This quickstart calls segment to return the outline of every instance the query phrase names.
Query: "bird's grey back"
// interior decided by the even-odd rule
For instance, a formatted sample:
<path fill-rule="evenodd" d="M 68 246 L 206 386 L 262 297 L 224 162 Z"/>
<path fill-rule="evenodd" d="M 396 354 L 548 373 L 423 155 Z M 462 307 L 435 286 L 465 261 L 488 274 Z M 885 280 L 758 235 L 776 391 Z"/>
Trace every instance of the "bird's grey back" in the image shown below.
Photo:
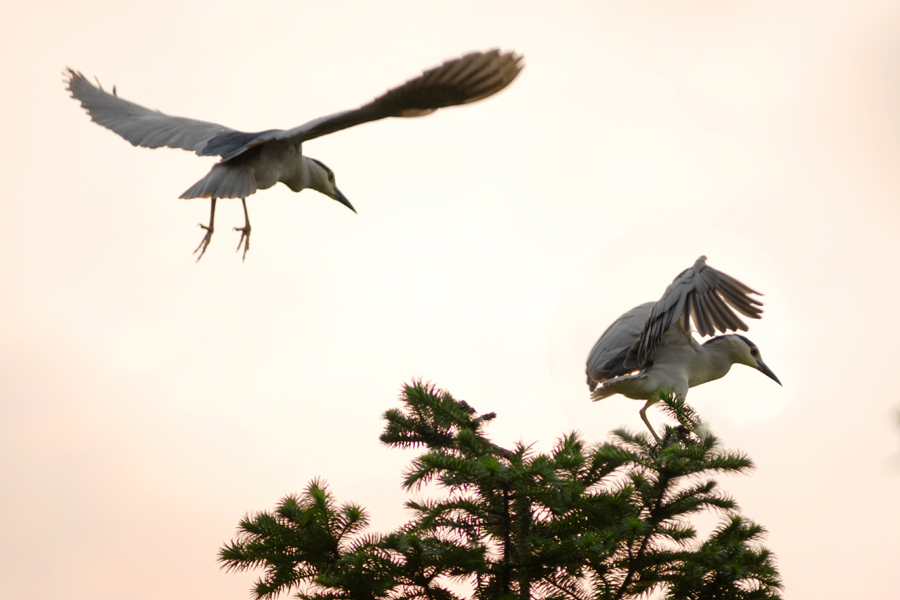
<path fill-rule="evenodd" d="M 251 133 L 247 133 L 233 130 L 223 132 L 215 136 L 208 140 L 203 148 L 196 153 L 202 156 L 220 156 L 224 157 L 244 147 L 251 142 L 264 137 L 269 138 L 281 131 L 277 129 L 273 129 L 264 131 Z"/>
<path fill-rule="evenodd" d="M 588 383 L 592 390 L 598 381 L 602 381 L 609 375 L 609 371 L 606 367 L 607 363 L 621 355 L 624 360 L 624 355 L 640 337 L 645 324 L 649 318 L 655 302 L 650 301 L 639 305 L 623 314 L 607 328 L 594 345 L 588 357 L 586 368 Z"/>

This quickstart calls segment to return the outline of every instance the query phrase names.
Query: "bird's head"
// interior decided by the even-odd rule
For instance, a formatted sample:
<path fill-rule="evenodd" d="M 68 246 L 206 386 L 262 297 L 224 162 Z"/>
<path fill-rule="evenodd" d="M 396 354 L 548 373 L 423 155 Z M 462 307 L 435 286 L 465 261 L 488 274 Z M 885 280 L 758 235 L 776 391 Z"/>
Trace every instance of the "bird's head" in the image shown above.
<path fill-rule="evenodd" d="M 737 334 L 722 337 L 732 338 L 736 351 L 735 362 L 739 362 L 758 370 L 773 380 L 781 386 L 780 381 L 771 369 L 766 365 L 761 357 L 761 353 L 756 345 L 744 336 Z"/>
<path fill-rule="evenodd" d="M 340 191 L 336 186 L 334 172 L 319 160 L 310 158 L 308 163 L 309 167 L 310 182 L 309 187 L 339 202 L 351 210 L 356 214 L 356 211 L 349 201 Z"/>

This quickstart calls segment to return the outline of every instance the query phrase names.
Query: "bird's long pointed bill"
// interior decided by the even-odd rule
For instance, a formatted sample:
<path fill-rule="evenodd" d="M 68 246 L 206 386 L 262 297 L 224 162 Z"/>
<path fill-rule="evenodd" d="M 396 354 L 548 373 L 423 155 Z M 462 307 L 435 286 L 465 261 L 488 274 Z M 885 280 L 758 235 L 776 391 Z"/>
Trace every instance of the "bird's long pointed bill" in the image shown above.
<path fill-rule="evenodd" d="M 335 187 L 334 189 L 336 194 L 336 199 L 355 213 L 357 212 L 347 198 Z"/>
<path fill-rule="evenodd" d="M 769 367 L 764 363 L 760 360 L 757 360 L 759 366 L 758 368 L 760 371 L 780 385 L 782 385 L 779 379 Z"/>

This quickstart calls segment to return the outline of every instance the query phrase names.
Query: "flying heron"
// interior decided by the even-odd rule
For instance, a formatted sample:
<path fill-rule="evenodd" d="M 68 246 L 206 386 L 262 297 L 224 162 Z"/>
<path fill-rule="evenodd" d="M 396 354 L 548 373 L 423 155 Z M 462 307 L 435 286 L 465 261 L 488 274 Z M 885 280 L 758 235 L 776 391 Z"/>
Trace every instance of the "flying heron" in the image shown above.
<path fill-rule="evenodd" d="M 292 129 L 246 133 L 213 123 L 167 115 L 119 98 L 115 86 L 111 94 L 91 83 L 79 72 L 68 68 L 67 88 L 95 122 L 118 134 L 134 145 L 149 148 L 169 147 L 192 151 L 201 156 L 219 156 L 220 160 L 207 175 L 181 194 L 180 199 L 210 198 L 211 204 L 209 224 L 199 226 L 207 231 L 195 252 L 202 258 L 213 235 L 216 201 L 220 198 L 241 198 L 246 224 L 234 230 L 242 232 L 237 249 L 244 247 L 243 258 L 248 250 L 251 229 L 246 204 L 247 196 L 281 182 L 295 192 L 310 188 L 330 197 L 356 212 L 350 202 L 337 188 L 333 171 L 320 161 L 303 155 L 301 149 L 302 142 L 357 125 L 389 117 L 414 117 L 426 115 L 440 108 L 474 102 L 497 93 L 513 81 L 524 66 L 521 55 L 495 50 L 475 52 L 447 61 L 392 89 L 361 107 L 318 118 Z"/>
<path fill-rule="evenodd" d="M 655 438 L 660 441 L 646 414 L 647 409 L 659 400 L 659 391 L 670 390 L 683 399 L 690 388 L 725 376 L 733 364 L 740 363 L 758 370 L 780 384 L 778 378 L 763 361 L 757 346 L 743 335 L 732 334 L 713 337 L 701 345 L 692 336 L 691 319 L 700 335 L 711 336 L 717 332 L 747 331 L 748 327 L 730 308 L 735 309 L 745 317 L 760 319 L 762 303 L 750 294 L 762 295 L 731 276 L 706 265 L 706 256 L 701 256 L 694 264 L 676 277 L 658 301 L 641 304 L 625 313 L 612 323 L 595 344 L 587 359 L 586 372 L 592 400 L 596 401 L 617 394 L 646 402 L 639 414 Z"/>

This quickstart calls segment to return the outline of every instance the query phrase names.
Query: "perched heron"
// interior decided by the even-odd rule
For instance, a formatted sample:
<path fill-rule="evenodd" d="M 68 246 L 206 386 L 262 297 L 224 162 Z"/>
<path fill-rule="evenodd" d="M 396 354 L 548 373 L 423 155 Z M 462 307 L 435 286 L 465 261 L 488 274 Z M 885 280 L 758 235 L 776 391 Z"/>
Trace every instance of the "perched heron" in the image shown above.
<path fill-rule="evenodd" d="M 330 197 L 356 212 L 352 205 L 336 187 L 334 173 L 320 161 L 303 155 L 300 148 L 303 142 L 356 125 L 389 117 L 413 117 L 426 115 L 440 108 L 474 102 L 497 93 L 512 82 L 523 67 L 521 54 L 492 50 L 485 52 L 475 52 L 450 60 L 387 92 L 359 108 L 322 117 L 292 129 L 244 133 L 218 124 L 167 115 L 119 98 L 114 86 L 111 94 L 91 83 L 79 72 L 68 69 L 67 88 L 95 122 L 118 134 L 134 145 L 150 148 L 166 147 L 190 150 L 201 156 L 220 156 L 220 160 L 207 175 L 182 194 L 180 199 L 211 198 L 209 224 L 199 226 L 207 231 L 196 251 L 201 259 L 209 244 L 214 230 L 216 201 L 220 198 L 241 198 L 246 224 L 234 230 L 242 232 L 237 249 L 244 245 L 244 258 L 248 249 L 251 230 L 245 197 L 281 182 L 295 192 L 310 188 Z"/>
<path fill-rule="evenodd" d="M 732 311 L 731 306 L 745 316 L 760 319 L 762 303 L 749 294 L 762 295 L 730 276 L 707 265 L 705 256 L 701 256 L 694 264 L 676 277 L 657 302 L 644 303 L 623 314 L 601 335 L 588 356 L 586 370 L 592 400 L 597 401 L 615 394 L 647 401 L 639 414 L 656 439 L 660 440 L 645 414 L 647 409 L 659 400 L 658 391 L 670 390 L 683 399 L 690 388 L 725 376 L 733 364 L 738 363 L 755 368 L 781 385 L 777 377 L 763 361 L 756 345 L 744 336 L 736 334 L 713 337 L 701 345 L 692 337 L 691 318 L 700 335 L 708 336 L 729 331 L 747 331 L 747 325 Z"/>

